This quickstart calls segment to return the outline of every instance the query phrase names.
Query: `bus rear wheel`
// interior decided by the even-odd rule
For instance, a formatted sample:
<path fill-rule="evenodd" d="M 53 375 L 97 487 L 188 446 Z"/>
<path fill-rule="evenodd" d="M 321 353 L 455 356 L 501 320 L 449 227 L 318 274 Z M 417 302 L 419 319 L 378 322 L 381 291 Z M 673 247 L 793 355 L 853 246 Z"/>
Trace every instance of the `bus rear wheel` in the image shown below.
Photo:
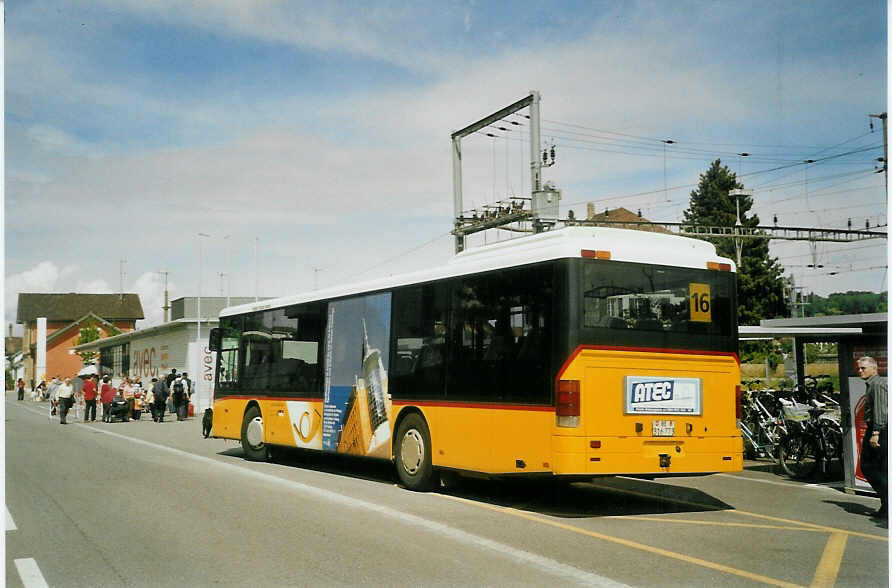
<path fill-rule="evenodd" d="M 424 419 L 419 414 L 411 414 L 402 420 L 397 432 L 394 454 L 397 473 L 400 481 L 405 488 L 415 491 L 427 491 L 433 487 L 434 475 L 432 464 L 432 450 L 429 429 Z"/>
<path fill-rule="evenodd" d="M 257 406 L 251 406 L 245 411 L 241 432 L 241 442 L 246 459 L 253 461 L 265 461 L 268 456 L 268 449 L 263 441 L 263 422 L 260 410 Z"/>

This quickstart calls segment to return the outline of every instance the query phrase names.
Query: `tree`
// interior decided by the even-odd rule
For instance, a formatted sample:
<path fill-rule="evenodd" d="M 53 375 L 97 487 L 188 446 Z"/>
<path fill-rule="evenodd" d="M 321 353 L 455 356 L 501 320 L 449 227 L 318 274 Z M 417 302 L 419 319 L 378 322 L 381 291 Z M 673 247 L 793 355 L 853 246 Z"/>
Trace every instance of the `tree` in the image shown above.
<path fill-rule="evenodd" d="M 767 239 L 750 239 L 743 239 L 741 261 L 737 276 L 738 320 L 740 325 L 758 325 L 761 319 L 788 316 L 788 309 L 784 301 L 784 290 L 783 269 L 776 258 L 770 256 Z M 746 227 L 755 227 L 759 225 L 758 215 L 748 214 L 754 204 L 751 196 L 730 196 L 729 192 L 734 189 L 743 189 L 743 184 L 738 182 L 735 174 L 721 164 L 721 159 L 716 159 L 705 173 L 701 174 L 697 188 L 691 192 L 689 208 L 684 212 L 684 224 L 733 227 L 736 221 L 736 205 L 735 198 L 739 199 L 741 224 Z M 728 238 L 702 238 L 714 243 L 719 254 L 736 260 L 736 252 L 733 240 Z"/>
<path fill-rule="evenodd" d="M 812 293 L 809 296 L 806 311 L 807 316 L 819 316 L 866 313 L 887 312 L 888 306 L 888 292 L 877 293 L 866 291 L 848 291 L 829 294 L 828 299 Z"/>
<path fill-rule="evenodd" d="M 99 339 L 101 335 L 100 331 L 92 320 L 90 320 L 81 328 L 78 340 L 77 345 L 88 343 L 93 341 Z M 81 357 L 83 366 L 91 365 L 94 361 L 97 354 L 96 352 L 86 351 L 81 351 L 76 353 Z"/>

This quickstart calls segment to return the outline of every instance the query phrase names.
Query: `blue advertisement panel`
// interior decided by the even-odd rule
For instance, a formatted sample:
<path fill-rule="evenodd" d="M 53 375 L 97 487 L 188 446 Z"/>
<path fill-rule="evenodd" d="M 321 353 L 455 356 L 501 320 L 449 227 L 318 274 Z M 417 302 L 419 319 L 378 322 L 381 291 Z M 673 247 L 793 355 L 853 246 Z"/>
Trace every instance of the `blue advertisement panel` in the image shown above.
<path fill-rule="evenodd" d="M 322 439 L 323 450 L 386 458 L 390 458 L 390 430 L 391 404 L 388 389 L 387 367 L 389 363 L 389 346 L 391 299 L 390 293 L 366 296 L 330 303 L 326 337 L 326 355 Z"/>

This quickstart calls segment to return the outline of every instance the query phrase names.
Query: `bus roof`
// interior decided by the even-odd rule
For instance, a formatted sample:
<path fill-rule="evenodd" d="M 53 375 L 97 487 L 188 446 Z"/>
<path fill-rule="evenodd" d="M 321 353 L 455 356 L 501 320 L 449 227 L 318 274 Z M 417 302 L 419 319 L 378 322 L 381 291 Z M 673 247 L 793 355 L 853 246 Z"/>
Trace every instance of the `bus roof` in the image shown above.
<path fill-rule="evenodd" d="M 454 255 L 447 264 L 419 271 L 313 291 L 225 308 L 220 313 L 221 317 L 321 300 L 326 300 L 459 276 L 553 260 L 580 257 L 583 250 L 609 251 L 611 260 L 700 269 L 706 269 L 706 262 L 716 262 L 730 265 L 732 271 L 737 271 L 733 261 L 717 255 L 714 244 L 702 240 L 668 234 L 616 228 L 571 226 L 479 247 Z"/>

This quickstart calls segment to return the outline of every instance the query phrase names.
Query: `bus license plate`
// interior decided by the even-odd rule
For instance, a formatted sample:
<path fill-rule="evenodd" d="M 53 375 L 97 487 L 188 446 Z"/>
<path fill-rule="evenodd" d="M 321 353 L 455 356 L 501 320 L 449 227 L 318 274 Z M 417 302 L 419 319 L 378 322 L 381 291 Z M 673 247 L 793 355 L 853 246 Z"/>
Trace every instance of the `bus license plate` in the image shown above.
<path fill-rule="evenodd" d="M 653 436 L 657 437 L 662 436 L 675 436 L 675 422 L 672 420 L 654 420 L 652 426 Z"/>

